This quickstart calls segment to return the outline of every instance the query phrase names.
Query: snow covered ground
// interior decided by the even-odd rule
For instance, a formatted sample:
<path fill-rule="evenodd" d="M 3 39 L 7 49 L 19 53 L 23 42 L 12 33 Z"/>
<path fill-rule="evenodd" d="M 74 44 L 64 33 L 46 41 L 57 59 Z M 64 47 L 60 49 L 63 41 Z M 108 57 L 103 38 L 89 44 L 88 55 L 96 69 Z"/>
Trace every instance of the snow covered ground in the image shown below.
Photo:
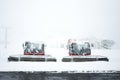
<path fill-rule="evenodd" d="M 120 0 L 34 0 L 36 1 L 30 0 L 0 0 L 0 54 L 0 71 L 70 71 L 95 70 L 120 70 L 120 49 L 120 40 L 119 36 L 120 30 L 120 4 L 119 6 Z M 61 62 L 61 60 L 64 56 L 68 56 L 68 52 L 66 49 L 62 48 L 48 48 L 49 45 L 53 45 L 55 44 L 57 45 L 66 43 L 69 38 L 77 39 L 75 38 L 87 38 L 91 37 L 92 41 L 94 38 L 103 39 L 114 40 L 116 45 L 115 49 L 109 50 L 92 50 L 92 54 L 95 55 L 95 54 L 105 56 L 109 58 L 109 62 L 99 61 L 101 62 Z M 8 62 L 7 60 L 8 56 L 16 54 L 23 54 L 23 52 L 22 43 L 26 41 L 36 41 L 36 40 L 40 41 L 44 41 L 48 45 L 46 49 L 45 48 L 46 53 L 51 55 L 57 59 L 57 62 Z M 6 47 L 6 49 L 3 49 L 2 45 Z"/>
<path fill-rule="evenodd" d="M 46 54 L 49 54 L 53 56 L 54 57 L 56 57 L 57 61 L 58 62 L 8 62 L 7 59 L 7 57 L 11 54 L 7 53 L 9 51 L 2 51 L 2 53 L 0 52 L 1 53 L 0 56 L 0 71 L 95 71 L 112 70 L 120 70 L 120 61 L 119 63 L 120 59 L 120 50 L 116 49 L 107 50 L 105 49 L 92 49 L 92 55 L 100 55 L 105 56 L 109 58 L 109 62 L 102 61 L 90 62 L 61 62 L 61 59 L 66 56 L 68 56 L 68 51 L 66 49 L 60 48 L 50 48 L 46 49 Z M 8 54 L 3 54 L 6 53 Z"/>

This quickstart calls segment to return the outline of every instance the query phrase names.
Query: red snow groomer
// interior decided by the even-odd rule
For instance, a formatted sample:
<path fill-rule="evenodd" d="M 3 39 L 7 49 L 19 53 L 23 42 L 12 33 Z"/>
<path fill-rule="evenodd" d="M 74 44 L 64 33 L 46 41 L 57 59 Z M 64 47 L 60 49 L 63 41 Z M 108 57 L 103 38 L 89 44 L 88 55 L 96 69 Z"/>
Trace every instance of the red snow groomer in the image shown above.
<path fill-rule="evenodd" d="M 46 62 L 56 62 L 56 58 L 53 57 L 49 55 L 46 55 L 44 50 L 45 46 L 44 43 L 33 43 L 28 41 L 24 43 L 23 46 L 24 51 L 24 55 L 17 55 L 9 56 L 8 61 L 33 61 Z"/>
<path fill-rule="evenodd" d="M 65 62 L 79 62 L 94 61 L 108 61 L 108 58 L 103 56 L 97 55 L 91 55 L 91 52 L 90 43 L 86 41 L 81 41 L 73 40 L 69 39 L 68 42 L 67 47 L 69 51 L 69 56 L 63 58 L 62 61 Z"/>
<path fill-rule="evenodd" d="M 87 42 L 83 43 L 85 44 L 81 44 L 73 43 L 69 45 L 69 55 L 72 56 L 78 56 L 87 55 L 91 55 L 91 53 L 90 44 Z"/>
<path fill-rule="evenodd" d="M 40 44 L 36 43 L 26 42 L 23 44 L 24 54 L 25 55 L 45 55 L 44 48 L 44 44 L 42 43 Z"/>

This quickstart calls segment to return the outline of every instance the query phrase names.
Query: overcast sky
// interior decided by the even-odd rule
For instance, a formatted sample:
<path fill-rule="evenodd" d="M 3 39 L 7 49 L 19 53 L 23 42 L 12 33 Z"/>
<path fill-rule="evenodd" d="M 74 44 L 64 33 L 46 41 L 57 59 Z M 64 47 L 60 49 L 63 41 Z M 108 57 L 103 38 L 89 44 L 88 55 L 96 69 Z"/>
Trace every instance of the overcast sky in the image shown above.
<path fill-rule="evenodd" d="M 117 44 L 120 48 L 120 40 L 119 36 L 120 26 L 120 0 L 0 0 L 0 26 L 3 27 L 8 27 L 8 40 L 12 45 L 12 43 L 19 44 L 19 46 L 25 41 L 45 41 L 49 43 L 53 43 L 50 41 L 54 40 L 57 43 L 65 39 L 74 38 L 95 37 L 101 39 L 110 39 L 116 41 Z M 0 33 L 3 36 L 4 33 Z"/>

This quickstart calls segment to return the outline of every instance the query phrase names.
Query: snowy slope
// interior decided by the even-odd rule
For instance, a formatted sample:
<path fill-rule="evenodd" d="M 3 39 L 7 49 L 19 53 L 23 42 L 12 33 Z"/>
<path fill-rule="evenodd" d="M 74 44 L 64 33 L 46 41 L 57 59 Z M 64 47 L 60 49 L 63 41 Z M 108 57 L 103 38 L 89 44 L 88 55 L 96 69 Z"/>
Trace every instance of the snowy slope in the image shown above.
<path fill-rule="evenodd" d="M 1 53 L 0 58 L 0 67 L 1 65 L 0 71 L 84 71 L 82 70 L 87 71 L 92 71 L 96 70 L 100 71 L 105 70 L 120 70 L 120 65 L 119 60 L 120 62 L 120 56 L 119 58 L 120 54 L 119 55 L 120 51 L 120 50 L 115 49 L 111 50 L 99 50 L 101 49 L 97 50 L 92 50 L 92 54 L 95 55 L 95 54 L 105 56 L 109 58 L 109 62 L 100 61 L 96 62 L 61 62 L 62 57 L 69 55 L 67 54 L 67 50 L 66 50 L 62 48 L 55 48 L 49 49 L 51 48 L 47 49 L 46 50 L 46 54 L 49 54 L 57 58 L 57 62 L 7 62 L 7 56 L 9 56 L 4 54 L 2 55 Z M 4 52 L 5 54 L 5 51 Z M 5 57 L 2 57 L 3 56 Z"/>

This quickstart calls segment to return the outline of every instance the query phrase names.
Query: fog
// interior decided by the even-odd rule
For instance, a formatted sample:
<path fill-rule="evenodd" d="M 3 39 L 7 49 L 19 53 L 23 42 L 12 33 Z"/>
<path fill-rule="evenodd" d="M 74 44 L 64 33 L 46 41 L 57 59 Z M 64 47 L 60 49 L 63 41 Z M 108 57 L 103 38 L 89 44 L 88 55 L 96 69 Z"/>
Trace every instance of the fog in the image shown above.
<path fill-rule="evenodd" d="M 77 67 L 79 71 L 80 70 L 84 69 L 89 70 L 89 67 L 92 66 L 90 69 L 95 70 L 93 69 L 98 69 L 99 71 L 99 66 L 105 64 L 104 66 L 100 68 L 100 70 L 105 70 L 109 69 L 110 70 L 112 69 L 119 70 L 119 58 L 120 40 L 119 35 L 120 27 L 120 0 L 0 0 L 0 57 L 1 61 L 7 60 L 7 55 L 18 54 L 23 54 L 23 50 L 22 45 L 25 41 L 43 41 L 46 45 L 46 53 L 49 53 L 55 57 L 60 60 L 60 59 L 66 55 L 67 55 L 67 53 L 66 49 L 57 49 L 58 45 L 64 44 L 68 42 L 66 41 L 71 38 L 74 39 L 87 38 L 94 39 L 106 39 L 115 41 L 115 43 L 114 48 L 119 50 L 108 51 L 104 50 L 96 52 L 97 55 L 98 54 L 109 57 L 110 58 L 110 62 L 106 63 L 107 62 L 98 63 L 100 62 L 92 63 L 84 63 L 80 64 L 75 62 L 73 67 L 73 63 L 67 64 L 59 63 L 61 64 L 59 65 L 64 65 L 65 64 L 65 66 L 58 66 L 59 62 L 58 64 L 54 63 L 55 65 L 55 70 L 74 70 L 74 67 Z M 13 70 L 36 70 L 34 69 L 35 65 L 32 69 L 31 68 L 27 69 L 28 68 L 27 66 L 32 64 L 34 63 L 27 63 L 25 68 L 22 68 L 23 63 L 20 63 L 21 65 L 18 63 L 5 63 L 3 66 L 2 62 L 0 65 L 2 66 L 1 70 Z M 40 63 L 42 64 L 44 68 L 43 70 L 51 70 L 45 65 L 48 65 L 48 63 Z M 49 63 L 52 68 L 53 71 L 54 69 L 52 65 L 54 64 Z M 69 65 L 71 69 L 66 69 Z M 40 65 L 36 67 L 39 68 L 42 65 Z M 94 49 L 92 53 L 93 54 L 95 53 Z M 3 56 L 6 56 L 6 58 L 3 59 Z M 84 67 L 87 65 L 85 69 Z M 6 66 L 10 66 L 10 68 L 8 67 Z M 81 69 L 79 68 L 81 65 Z M 39 64 L 38 62 L 36 65 Z M 38 70 L 42 70 L 42 67 L 41 69 Z M 113 54 L 116 53 L 115 55 Z"/>
<path fill-rule="evenodd" d="M 9 44 L 21 44 L 25 41 L 44 41 L 47 43 L 51 43 L 51 41 L 56 42 L 60 42 L 66 40 L 70 38 L 78 38 L 91 37 L 95 37 L 101 39 L 110 39 L 115 41 L 118 48 L 119 47 L 120 47 L 119 37 L 120 23 L 120 7 L 119 5 L 120 1 L 118 0 L 0 0 L 0 26 L 2 27 L 6 27 L 8 28 L 7 32 L 8 33 L 7 37 L 8 35 L 7 41 L 8 39 Z M 2 37 L 3 41 L 5 40 Z M 2 32 L 2 36 L 4 36 Z"/>

